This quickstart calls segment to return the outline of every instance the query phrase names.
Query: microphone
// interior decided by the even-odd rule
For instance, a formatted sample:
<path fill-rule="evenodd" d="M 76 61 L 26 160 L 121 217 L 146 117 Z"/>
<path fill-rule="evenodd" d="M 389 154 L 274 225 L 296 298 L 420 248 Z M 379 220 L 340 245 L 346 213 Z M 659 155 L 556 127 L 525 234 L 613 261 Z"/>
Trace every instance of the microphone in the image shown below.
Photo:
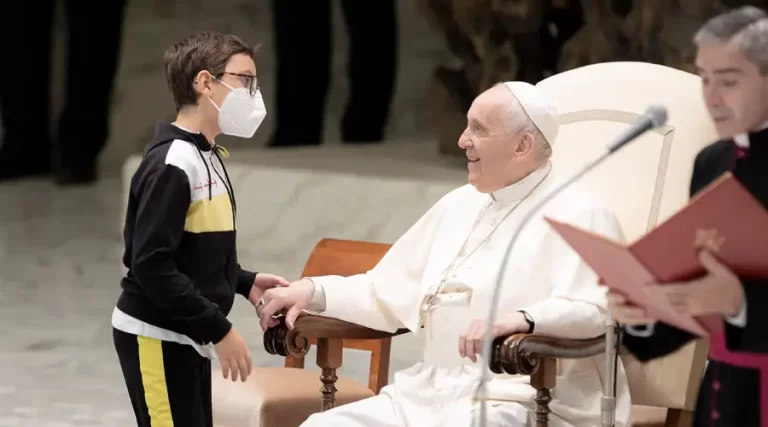
<path fill-rule="evenodd" d="M 667 111 L 665 107 L 657 105 L 652 105 L 647 108 L 646 112 L 627 129 L 623 133 L 619 135 L 613 143 L 608 146 L 608 155 L 618 150 L 628 143 L 649 130 L 663 126 L 667 120 Z"/>
<path fill-rule="evenodd" d="M 512 236 L 507 247 L 495 281 L 490 310 L 485 332 L 482 356 L 485 361 L 490 361 L 491 348 L 492 344 L 491 331 L 496 319 L 504 275 L 510 254 L 521 232 L 540 210 L 557 195 L 604 161 L 614 153 L 641 135 L 650 130 L 665 125 L 667 118 L 667 111 L 664 106 L 652 105 L 647 108 L 645 113 L 611 143 L 605 152 L 590 162 L 568 179 L 561 183 L 529 210 Z M 486 386 L 490 376 L 490 369 L 481 369 L 481 375 L 475 397 L 481 404 L 479 415 L 480 427 L 485 427 L 487 418 L 487 390 Z M 606 343 L 613 345 L 615 340 L 611 334 L 611 337 L 606 336 Z M 614 323 L 609 319 L 607 325 L 612 331 Z M 611 385 L 607 385 L 606 389 Z"/>

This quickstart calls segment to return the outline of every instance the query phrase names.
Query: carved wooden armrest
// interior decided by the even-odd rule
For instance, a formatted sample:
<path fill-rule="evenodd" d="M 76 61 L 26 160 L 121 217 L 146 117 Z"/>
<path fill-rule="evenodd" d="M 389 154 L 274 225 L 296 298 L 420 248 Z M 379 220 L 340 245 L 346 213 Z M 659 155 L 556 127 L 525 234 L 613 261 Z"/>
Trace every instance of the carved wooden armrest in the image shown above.
<path fill-rule="evenodd" d="M 494 342 L 491 360 L 489 364 L 492 371 L 498 374 L 504 373 L 513 374 L 534 375 L 540 367 L 542 359 L 550 358 L 555 359 L 559 358 L 568 359 L 592 357 L 605 351 L 605 339 L 603 335 L 589 339 L 567 339 L 531 334 L 516 334 L 510 336 L 497 338 Z"/>
<path fill-rule="evenodd" d="M 491 357 L 489 364 L 491 371 L 497 374 L 512 374 L 531 375 L 530 384 L 537 391 L 534 399 L 537 427 L 547 427 L 551 395 L 550 390 L 555 387 L 557 368 L 556 358 L 566 359 L 585 358 L 603 353 L 605 349 L 605 335 L 589 339 L 568 339 L 530 334 L 517 334 L 498 338 L 493 342 Z"/>
<path fill-rule="evenodd" d="M 317 364 L 322 370 L 320 380 L 323 385 L 321 390 L 323 396 L 321 412 L 335 407 L 335 394 L 337 390 L 335 386 L 337 379 L 336 370 L 342 365 L 343 339 L 374 340 L 387 338 L 409 332 L 405 328 L 392 333 L 372 329 L 355 324 L 331 318 L 304 313 L 297 318 L 292 331 L 287 328 L 284 317 L 278 317 L 280 324 L 267 330 L 264 335 L 264 346 L 268 353 L 285 357 L 302 358 L 307 354 L 310 348 L 312 339 L 317 342 Z"/>
<path fill-rule="evenodd" d="M 372 329 L 352 323 L 332 318 L 314 315 L 305 313 L 300 315 L 295 322 L 293 331 L 288 329 L 282 316 L 277 319 L 281 322 L 276 326 L 268 329 L 264 335 L 264 345 L 267 352 L 271 354 L 280 356 L 302 358 L 308 353 L 310 346 L 310 339 L 314 338 L 318 340 L 323 339 L 330 339 L 334 340 L 351 339 L 371 340 L 388 338 L 409 332 L 406 328 L 392 333 Z"/>

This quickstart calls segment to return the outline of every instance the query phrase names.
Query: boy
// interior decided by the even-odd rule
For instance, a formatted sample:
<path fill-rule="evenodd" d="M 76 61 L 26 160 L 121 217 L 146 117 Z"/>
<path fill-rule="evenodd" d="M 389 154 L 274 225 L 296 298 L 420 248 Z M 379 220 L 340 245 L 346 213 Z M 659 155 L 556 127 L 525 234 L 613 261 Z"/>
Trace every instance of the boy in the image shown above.
<path fill-rule="evenodd" d="M 225 378 L 245 381 L 251 370 L 251 356 L 245 342 L 226 318 L 234 302 L 234 293 L 240 293 L 258 308 L 264 289 L 288 284 L 281 277 L 244 271 L 237 262 L 236 243 L 236 202 L 231 183 L 221 158 L 228 153 L 213 140 L 220 133 L 251 138 L 267 113 L 258 87 L 253 49 L 236 36 L 202 32 L 171 46 L 165 54 L 166 77 L 178 111 L 175 122 L 158 124 L 142 161 L 131 182 L 124 234 L 126 248 L 123 260 L 128 272 L 121 282 L 122 292 L 112 316 L 114 342 L 139 427 L 163 426 L 212 427 L 211 376 L 211 359 L 218 355 Z"/>

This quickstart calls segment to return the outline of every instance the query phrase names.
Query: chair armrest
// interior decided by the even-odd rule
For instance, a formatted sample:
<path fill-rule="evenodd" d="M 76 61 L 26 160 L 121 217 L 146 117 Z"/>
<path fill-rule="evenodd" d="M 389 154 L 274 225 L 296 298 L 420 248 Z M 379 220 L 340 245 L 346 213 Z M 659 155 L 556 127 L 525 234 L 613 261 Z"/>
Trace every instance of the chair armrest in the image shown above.
<path fill-rule="evenodd" d="M 268 329 L 264 335 L 264 346 L 268 353 L 281 356 L 299 358 L 303 357 L 309 352 L 311 338 L 372 340 L 388 338 L 410 332 L 406 329 L 401 329 L 393 333 L 376 330 L 341 320 L 306 313 L 302 313 L 296 320 L 293 330 L 289 330 L 285 323 L 285 316 L 277 317 L 280 323 L 276 326 Z"/>
<path fill-rule="evenodd" d="M 530 376 L 530 384 L 536 390 L 534 412 L 537 426 L 547 426 L 550 411 L 551 391 L 555 386 L 557 373 L 557 358 L 569 359 L 590 357 L 602 353 L 605 349 L 605 335 L 589 339 L 568 339 L 530 334 L 516 334 L 510 336 L 497 338 L 492 344 L 491 358 L 489 365 L 491 371 L 497 374 L 518 374 Z"/>
<path fill-rule="evenodd" d="M 534 375 L 538 369 L 542 359 L 571 359 L 595 356 L 605 351 L 605 335 L 588 339 L 569 339 L 530 334 L 516 334 L 510 336 L 497 338 L 493 341 L 491 359 L 489 363 L 491 371 L 497 374 L 505 373 L 511 374 Z"/>

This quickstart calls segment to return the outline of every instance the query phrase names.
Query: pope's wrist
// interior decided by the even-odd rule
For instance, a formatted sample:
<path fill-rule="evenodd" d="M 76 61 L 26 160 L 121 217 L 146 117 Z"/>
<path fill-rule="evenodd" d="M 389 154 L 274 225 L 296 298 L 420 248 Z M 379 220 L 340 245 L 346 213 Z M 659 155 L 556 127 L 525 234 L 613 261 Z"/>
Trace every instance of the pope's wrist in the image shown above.
<path fill-rule="evenodd" d="M 309 292 L 309 296 L 310 300 L 315 296 L 316 290 L 318 286 L 314 281 L 309 278 L 304 278 L 300 280 L 302 286 L 306 286 L 306 287 L 311 290 Z"/>

